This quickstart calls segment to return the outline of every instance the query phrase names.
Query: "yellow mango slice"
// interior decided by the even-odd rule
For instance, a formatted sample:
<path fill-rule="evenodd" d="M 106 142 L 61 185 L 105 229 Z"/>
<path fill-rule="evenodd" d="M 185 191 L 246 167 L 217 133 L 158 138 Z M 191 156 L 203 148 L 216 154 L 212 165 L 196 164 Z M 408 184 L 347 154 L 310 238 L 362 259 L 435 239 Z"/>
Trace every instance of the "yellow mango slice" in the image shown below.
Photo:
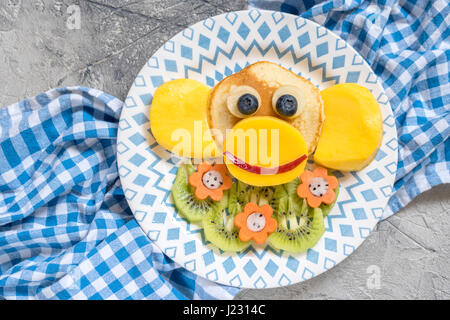
<path fill-rule="evenodd" d="M 246 171 L 231 162 L 227 156 L 224 156 L 224 160 L 230 173 L 239 180 L 250 185 L 257 186 L 270 186 L 282 184 L 292 181 L 294 178 L 299 177 L 304 170 L 306 165 L 308 152 L 306 143 L 301 133 L 294 127 L 285 121 L 271 116 L 259 116 L 247 118 L 238 122 L 226 136 L 224 146 L 225 152 L 228 152 L 239 159 L 252 166 L 271 169 L 275 168 L 279 168 L 304 156 L 304 160 L 292 169 L 282 173 L 272 174 L 260 174 Z"/>
<path fill-rule="evenodd" d="M 322 91 L 321 93 L 324 104 L 325 120 L 314 157 L 316 163 L 329 168 L 344 171 L 354 171 L 361 170 L 371 162 L 376 155 L 381 143 L 383 131 L 382 126 L 382 117 L 379 105 L 375 98 L 367 88 L 351 83 L 344 83 L 333 86 Z"/>
<path fill-rule="evenodd" d="M 207 119 L 207 104 L 210 88 L 203 84 L 197 81 L 189 79 L 178 79 L 163 83 L 159 88 L 155 91 L 150 110 L 150 124 L 152 133 L 158 143 L 165 148 L 174 153 L 180 156 L 195 158 L 209 158 L 214 157 L 218 154 L 216 145 L 209 130 Z"/>

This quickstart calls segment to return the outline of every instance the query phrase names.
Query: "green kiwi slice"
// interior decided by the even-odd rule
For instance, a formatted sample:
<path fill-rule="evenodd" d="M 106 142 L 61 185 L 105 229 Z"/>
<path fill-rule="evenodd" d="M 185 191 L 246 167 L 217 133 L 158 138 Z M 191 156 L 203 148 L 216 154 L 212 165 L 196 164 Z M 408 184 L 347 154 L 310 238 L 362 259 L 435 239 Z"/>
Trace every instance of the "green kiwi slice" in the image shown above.
<path fill-rule="evenodd" d="M 295 178 L 295 179 L 290 182 L 289 182 L 285 184 L 284 185 L 286 191 L 289 196 L 296 196 L 297 194 L 297 189 L 301 182 L 299 178 Z"/>
<path fill-rule="evenodd" d="M 339 194 L 340 188 L 339 182 L 338 185 L 336 189 L 334 190 L 335 194 L 335 200 L 330 204 L 322 204 L 318 207 L 322 210 L 322 212 L 324 218 L 327 217 L 333 208 L 337 200 Z M 313 208 L 310 207 L 309 210 L 309 212 L 312 216 Z M 329 173 L 328 173 L 328 174 L 332 175 Z"/>
<path fill-rule="evenodd" d="M 245 205 L 248 201 L 248 190 L 250 187 L 246 184 L 240 181 L 238 181 L 234 183 L 232 187 L 229 191 L 228 208 L 229 213 L 233 215 L 234 216 L 243 211 L 243 209 Z"/>
<path fill-rule="evenodd" d="M 304 251 L 314 246 L 322 236 L 325 231 L 322 209 L 318 208 L 314 209 L 310 214 L 306 201 L 298 197 L 296 193 L 296 189 L 299 183 L 298 178 L 291 182 L 282 186 L 276 187 L 274 198 L 278 198 L 272 202 L 278 224 L 277 230 L 268 237 L 269 243 L 275 248 L 295 253 Z"/>
<path fill-rule="evenodd" d="M 338 184 L 337 188 L 334 190 L 335 194 L 335 199 L 332 203 L 328 205 L 326 204 L 322 204 L 320 207 L 321 211 L 322 209 L 323 217 L 326 218 L 333 208 L 337 200 L 339 193 L 340 189 L 340 185 Z M 310 208 L 310 212 L 312 212 L 312 208 Z"/>
<path fill-rule="evenodd" d="M 250 246 L 251 242 L 244 242 L 239 239 L 239 231 L 234 225 L 234 219 L 235 215 L 243 211 L 245 201 L 248 196 L 247 191 L 247 185 L 239 182 L 233 184 L 230 190 L 225 194 L 228 199 L 228 205 L 227 209 L 223 209 L 215 212 L 211 212 L 205 215 L 202 222 L 205 236 L 205 238 L 217 247 L 224 251 L 240 252 Z"/>
<path fill-rule="evenodd" d="M 175 205 L 178 210 L 178 213 L 190 222 L 201 222 L 204 216 L 210 213 L 215 213 L 220 210 L 220 211 L 227 205 L 227 201 L 224 196 L 221 201 L 217 202 L 210 199 L 199 200 L 195 197 L 193 188 L 189 185 L 188 179 L 189 175 L 195 171 L 194 165 L 190 164 L 180 165 L 178 169 L 177 175 L 171 191 L 172 197 Z"/>
<path fill-rule="evenodd" d="M 323 203 L 320 207 L 320 210 L 321 208 L 324 219 L 330 213 L 334 206 L 337 200 L 339 193 L 340 189 L 340 185 L 338 183 L 338 186 L 334 191 L 336 195 L 334 202 L 328 205 Z M 295 196 L 297 191 L 297 189 L 301 181 L 297 178 L 295 178 L 295 179 L 288 183 L 284 185 L 290 197 L 291 196 Z M 312 215 L 313 208 L 309 208 L 310 214 Z"/>

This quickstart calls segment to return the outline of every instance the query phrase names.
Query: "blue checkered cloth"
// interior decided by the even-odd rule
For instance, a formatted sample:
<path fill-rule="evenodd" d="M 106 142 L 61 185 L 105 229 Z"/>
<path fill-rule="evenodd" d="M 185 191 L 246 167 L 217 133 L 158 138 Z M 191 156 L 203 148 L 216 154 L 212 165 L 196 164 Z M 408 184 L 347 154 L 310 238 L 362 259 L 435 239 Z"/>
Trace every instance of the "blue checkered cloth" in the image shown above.
<path fill-rule="evenodd" d="M 85 88 L 64 88 L 54 90 L 0 110 L 0 298 L 23 299 L 174 299 L 232 298 L 239 289 L 216 285 L 185 270 L 164 255 L 145 235 L 132 217 L 122 191 L 116 165 L 116 142 L 117 126 L 122 102 L 97 90 Z M 384 217 L 396 212 L 420 193 L 438 184 L 450 182 L 450 133 L 449 36 L 450 8 L 447 0 L 428 1 L 337 1 L 288 0 L 284 1 L 250 0 L 250 5 L 300 14 L 329 28 L 353 45 L 366 59 L 381 79 L 394 110 L 399 137 L 399 161 L 394 193 Z"/>
<path fill-rule="evenodd" d="M 198 277 L 179 266 L 166 256 L 154 245 L 140 228 L 129 209 L 119 179 L 116 160 L 116 145 L 117 129 L 122 103 L 118 99 L 94 89 L 73 87 L 53 90 L 5 108 L 0 108 L 0 299 L 230 299 L 237 293 L 238 289 L 218 285 Z"/>
<path fill-rule="evenodd" d="M 383 219 L 397 212 L 419 194 L 437 185 L 450 182 L 450 13 L 450 2 L 446 0 L 375 0 L 371 1 L 357 0 L 249 0 L 249 7 L 288 12 L 314 21 L 330 29 L 353 46 L 367 61 L 381 80 L 394 112 L 399 140 L 399 159 L 394 192 L 383 215 Z"/>

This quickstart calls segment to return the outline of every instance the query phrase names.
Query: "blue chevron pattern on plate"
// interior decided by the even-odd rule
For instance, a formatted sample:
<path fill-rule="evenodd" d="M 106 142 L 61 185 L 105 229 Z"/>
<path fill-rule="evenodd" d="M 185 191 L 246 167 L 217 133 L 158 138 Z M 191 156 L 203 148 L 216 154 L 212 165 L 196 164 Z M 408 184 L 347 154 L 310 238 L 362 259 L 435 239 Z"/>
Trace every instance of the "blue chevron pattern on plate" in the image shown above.
<path fill-rule="evenodd" d="M 149 237 L 171 258 L 184 267 L 200 276 L 223 284 L 251 288 L 262 288 L 283 286 L 309 279 L 333 267 L 352 253 L 366 238 L 379 220 L 392 190 L 397 162 L 397 135 L 389 102 L 376 76 L 361 56 L 344 41 L 322 26 L 303 18 L 278 12 L 251 10 L 228 13 L 204 20 L 184 30 L 167 42 L 150 58 L 137 77 L 126 99 L 119 128 L 118 149 L 119 171 L 125 194 L 139 224 Z M 237 254 L 224 253 L 205 241 L 201 228 L 179 217 L 170 197 L 170 190 L 175 177 L 179 160 L 156 143 L 151 133 L 148 118 L 152 95 L 157 87 L 166 81 L 178 78 L 191 78 L 213 86 L 225 77 L 259 60 L 268 60 L 279 64 L 308 79 L 322 89 L 340 82 L 354 82 L 369 88 L 379 101 L 384 121 L 384 138 L 377 157 L 367 168 L 358 172 L 338 173 L 341 189 L 337 204 L 326 220 L 326 232 L 315 247 L 301 254 L 291 254 L 265 246 L 252 246 L 245 251 Z"/>

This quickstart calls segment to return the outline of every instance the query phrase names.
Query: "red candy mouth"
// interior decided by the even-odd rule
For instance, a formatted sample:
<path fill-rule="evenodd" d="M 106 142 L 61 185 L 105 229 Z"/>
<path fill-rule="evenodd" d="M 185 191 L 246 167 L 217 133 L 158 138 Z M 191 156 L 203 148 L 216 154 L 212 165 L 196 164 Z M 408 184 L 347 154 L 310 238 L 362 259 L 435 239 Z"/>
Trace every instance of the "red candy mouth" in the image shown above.
<path fill-rule="evenodd" d="M 227 150 L 224 154 L 227 158 L 229 160 L 235 165 L 240 168 L 248 172 L 263 175 L 273 175 L 282 173 L 287 172 L 293 169 L 307 159 L 307 155 L 302 155 L 302 156 L 290 162 L 280 166 L 272 168 L 268 168 L 252 165 L 249 164 L 235 156 Z"/>

